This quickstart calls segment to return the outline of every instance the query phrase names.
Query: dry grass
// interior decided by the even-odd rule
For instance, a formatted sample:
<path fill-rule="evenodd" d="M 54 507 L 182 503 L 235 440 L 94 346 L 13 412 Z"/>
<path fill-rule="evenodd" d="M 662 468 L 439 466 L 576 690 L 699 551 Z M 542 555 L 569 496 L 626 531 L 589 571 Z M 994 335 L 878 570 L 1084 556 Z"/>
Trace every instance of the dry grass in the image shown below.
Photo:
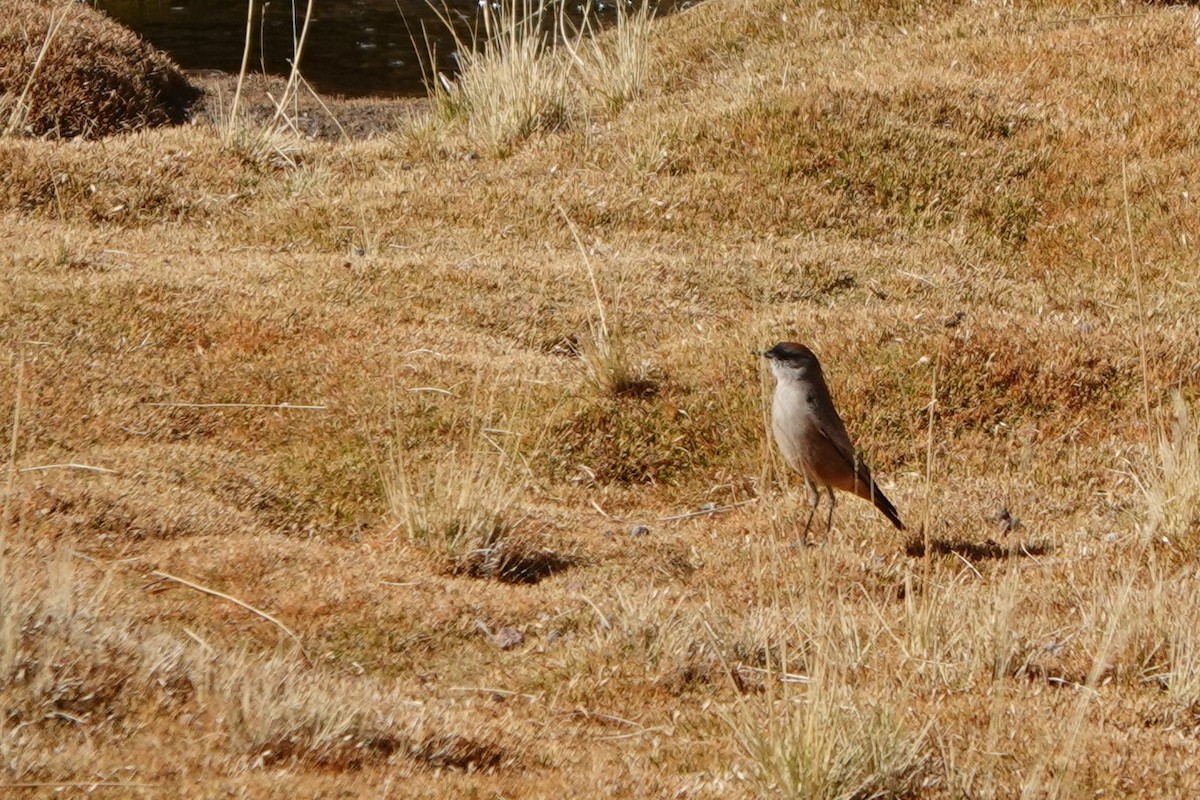
<path fill-rule="evenodd" d="M 585 95 L 598 101 L 606 113 L 615 114 L 641 94 L 647 85 L 654 58 L 653 16 L 648 3 L 636 7 L 620 3 L 616 4 L 616 17 L 608 31 L 601 33 L 590 16 L 585 15 L 582 23 L 572 36 L 564 30 L 559 45 L 568 53 L 573 66 L 573 79 L 583 85 Z"/>
<path fill-rule="evenodd" d="M 105 783 L 87 770 L 90 765 L 53 752 L 53 742 L 73 739 L 71 728 L 121 740 L 138 740 L 137 729 L 158 716 L 180 716 L 193 728 L 218 730 L 229 768 L 256 769 L 303 766 L 344 771 L 405 760 L 420 767 L 488 770 L 512 761 L 497 732 L 476 731 L 468 737 L 440 711 L 386 690 L 369 679 L 306 665 L 296 653 L 254 654 L 244 651 L 223 654 L 186 627 L 180 637 L 153 630 L 136 631 L 127 620 L 115 619 L 104 607 L 116 593 L 113 570 L 106 570 L 98 581 L 77 576 L 73 554 L 60 552 L 48 563 L 46 576 L 25 575 L 11 590 L 4 608 L 6 628 L 15 627 L 17 635 L 3 642 L 5 721 L 8 778 L 15 784 Z"/>
<path fill-rule="evenodd" d="M 299 142 L 287 161 L 231 148 L 215 125 L 144 132 L 95 144 L 11 139 L 0 142 L 0 332 L 11 356 L 0 371 L 0 421 L 7 432 L 20 396 L 19 436 L 6 464 L 0 664 L 0 784 L 109 785 L 127 796 L 242 793 L 247 796 L 970 797 L 1194 796 L 1200 771 L 1200 632 L 1196 629 L 1197 329 L 1194 76 L 1200 64 L 1190 10 L 1114 3 L 826 3 L 820 9 L 777 0 L 719 0 L 647 24 L 650 60 L 637 91 L 608 106 L 593 88 L 571 101 L 565 125 L 537 125 L 498 146 L 464 146 L 464 120 L 392 139 Z M 810 547 L 797 541 L 806 495 L 787 477 L 764 432 L 769 380 L 752 352 L 783 338 L 803 339 L 820 355 L 849 428 L 914 533 L 898 539 L 867 504 L 844 498 L 830 532 Z M 173 574 L 221 595 L 155 579 Z M 247 605 L 285 624 L 297 643 Z"/>
<path fill-rule="evenodd" d="M 441 138 L 456 125 L 464 126 L 467 140 L 478 143 L 490 153 L 505 155 L 534 133 L 556 129 L 565 124 L 569 111 L 569 78 L 563 62 L 550 54 L 548 47 L 553 9 L 546 5 L 512 1 L 496 6 L 485 4 L 482 8 L 483 29 L 476 41 L 459 37 L 452 21 L 447 17 L 444 25 L 455 34 L 460 73 L 451 80 L 440 72 L 429 84 L 435 115 L 446 127 L 432 134 Z"/>
<path fill-rule="evenodd" d="M 510 155 L 518 145 L 537 133 L 558 130 L 587 117 L 595 107 L 610 115 L 617 112 L 643 89 L 653 56 L 651 15 L 647 7 L 631 10 L 620 4 L 615 20 L 604 36 L 597 36 L 593 7 L 584 7 L 582 23 L 571 23 L 566 6 L 538 0 L 505 0 L 501 3 L 481 5 L 481 22 L 471 38 L 463 35 L 448 10 L 442 21 L 455 40 L 459 70 L 453 78 L 439 72 L 428 80 L 433 106 L 432 114 L 409 131 L 409 139 L 428 148 L 431 140 L 441 147 L 462 138 L 463 146 L 501 157 Z"/>
<path fill-rule="evenodd" d="M 781 709 L 770 707 L 748 710 L 737 729 L 743 747 L 758 767 L 766 787 L 787 797 L 838 800 L 867 797 L 896 798 L 920 796 L 927 757 L 922 754 L 923 734 L 913 736 L 893 715 L 895 706 L 859 708 L 839 687 L 820 686 Z"/>

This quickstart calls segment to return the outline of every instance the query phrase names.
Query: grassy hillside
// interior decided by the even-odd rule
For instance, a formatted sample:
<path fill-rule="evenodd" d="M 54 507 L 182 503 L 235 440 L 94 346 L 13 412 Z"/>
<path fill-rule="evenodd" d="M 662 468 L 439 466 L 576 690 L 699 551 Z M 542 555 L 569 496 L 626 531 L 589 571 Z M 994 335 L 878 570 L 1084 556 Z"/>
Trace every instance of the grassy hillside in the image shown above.
<path fill-rule="evenodd" d="M 0 334 L 9 355 L 0 374 L 6 469 L 0 585 L 0 785 L 31 795 L 321 797 L 995 797 L 1190 796 L 1200 785 L 1199 433 L 1188 415 L 1200 376 L 1197 279 L 1200 20 L 1193 10 L 1143 3 L 799 3 L 782 0 L 711 0 L 615 44 L 575 54 L 599 76 L 631 67 L 634 84 L 572 82 L 527 125 L 493 125 L 461 95 L 440 98 L 391 137 L 314 143 L 219 123 L 85 142 L 0 141 Z M 832 528 L 800 544 L 807 498 L 764 434 L 771 381 L 751 351 L 794 337 L 818 352 L 847 425 L 911 530 L 900 536 L 866 503 L 843 497 Z"/>

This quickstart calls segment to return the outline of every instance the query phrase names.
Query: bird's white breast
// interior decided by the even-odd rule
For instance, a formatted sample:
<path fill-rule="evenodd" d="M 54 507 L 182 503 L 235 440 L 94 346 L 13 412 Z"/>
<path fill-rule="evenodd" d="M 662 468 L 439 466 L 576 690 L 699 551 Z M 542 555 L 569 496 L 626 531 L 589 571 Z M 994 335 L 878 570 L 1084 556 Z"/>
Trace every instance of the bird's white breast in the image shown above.
<path fill-rule="evenodd" d="M 774 436 L 783 457 L 791 468 L 803 474 L 807 473 L 805 466 L 807 459 L 808 442 L 814 420 L 812 407 L 802 386 L 784 376 L 780 376 L 774 393 L 772 405 L 772 424 Z"/>

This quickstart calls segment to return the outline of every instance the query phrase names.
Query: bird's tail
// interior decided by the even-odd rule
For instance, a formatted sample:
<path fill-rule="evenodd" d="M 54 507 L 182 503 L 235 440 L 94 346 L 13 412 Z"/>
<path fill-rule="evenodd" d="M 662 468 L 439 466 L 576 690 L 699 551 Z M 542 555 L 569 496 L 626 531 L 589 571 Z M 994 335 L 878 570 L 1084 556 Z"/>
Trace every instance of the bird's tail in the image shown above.
<path fill-rule="evenodd" d="M 901 520 L 895 507 L 876 485 L 872 481 L 872 495 L 871 500 L 877 509 L 884 514 L 897 530 L 904 531 L 905 527 Z"/>
<path fill-rule="evenodd" d="M 879 488 L 875 481 L 868 476 L 866 481 L 856 481 L 853 491 L 861 497 L 871 502 L 893 525 L 897 529 L 904 532 L 905 528 L 894 505 Z"/>

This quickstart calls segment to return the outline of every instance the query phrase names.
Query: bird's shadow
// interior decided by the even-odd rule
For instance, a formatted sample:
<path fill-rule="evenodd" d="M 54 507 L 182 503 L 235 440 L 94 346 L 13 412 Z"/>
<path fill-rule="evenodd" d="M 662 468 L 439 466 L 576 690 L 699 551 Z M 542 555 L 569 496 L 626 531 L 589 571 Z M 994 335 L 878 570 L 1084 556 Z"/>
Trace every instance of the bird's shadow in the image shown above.
<path fill-rule="evenodd" d="M 1021 542 L 1014 540 L 1002 543 L 989 539 L 983 542 L 978 542 L 959 539 L 934 538 L 929 541 L 929 552 L 938 555 L 957 555 L 971 562 L 1019 557 L 1036 557 L 1046 555 L 1053 552 L 1054 546 L 1047 542 Z M 905 548 L 906 555 L 915 558 L 923 557 L 926 553 L 925 541 L 918 537 L 908 541 Z"/>

